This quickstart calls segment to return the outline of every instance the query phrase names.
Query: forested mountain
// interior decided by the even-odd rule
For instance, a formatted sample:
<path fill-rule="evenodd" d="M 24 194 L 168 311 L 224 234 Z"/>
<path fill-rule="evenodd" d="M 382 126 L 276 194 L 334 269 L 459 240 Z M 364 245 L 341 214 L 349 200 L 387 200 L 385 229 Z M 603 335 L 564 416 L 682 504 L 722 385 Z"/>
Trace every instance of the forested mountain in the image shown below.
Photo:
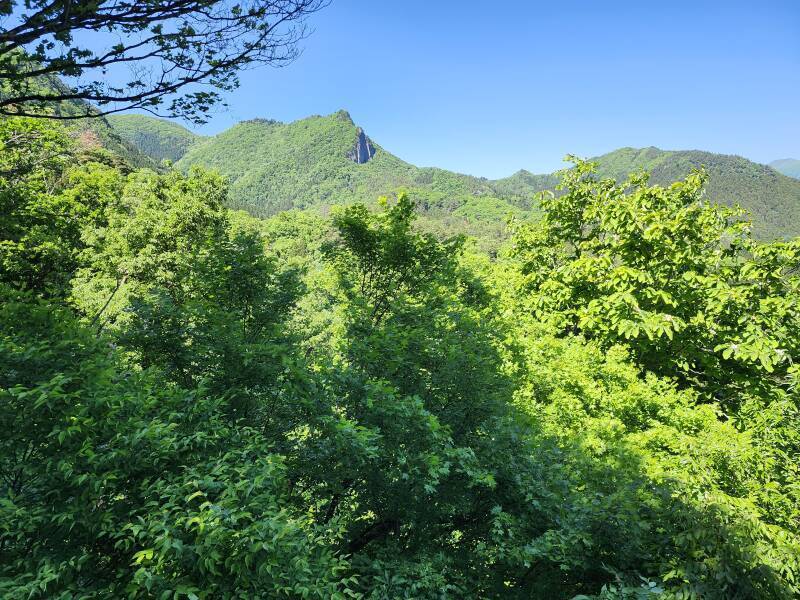
<path fill-rule="evenodd" d="M 112 121 L 122 136 L 159 161 L 170 147 L 173 157 L 185 152 L 176 167 L 185 170 L 194 165 L 209 167 L 228 177 L 231 184 L 231 206 L 244 209 L 257 216 L 268 216 L 282 210 L 366 201 L 404 189 L 418 199 L 423 212 L 433 226 L 443 225 L 447 230 L 494 227 L 512 212 L 526 218 L 536 213 L 535 194 L 556 187 L 557 175 L 536 175 L 523 170 L 507 178 L 494 181 L 434 168 L 419 168 L 392 155 L 365 135 L 344 110 L 328 116 L 314 116 L 288 124 L 267 120 L 245 121 L 218 135 L 198 142 L 188 131 L 145 116 Z M 643 149 L 625 148 L 591 159 L 599 163 L 599 174 L 621 180 L 637 169 L 650 171 L 652 184 L 666 185 L 689 174 L 693 169 L 704 166 L 708 173 L 707 198 L 729 206 L 738 203 L 752 215 L 756 235 L 764 239 L 787 238 L 800 234 L 800 182 L 741 157 L 698 151 L 664 151 L 653 147 Z M 360 164 L 355 155 L 362 138 L 373 150 Z M 178 141 L 172 138 L 180 130 Z"/>
<path fill-rule="evenodd" d="M 421 169 L 399 159 L 368 138 L 354 123 L 346 110 L 326 116 L 314 116 L 288 124 L 260 119 L 242 122 L 222 133 L 192 147 L 176 166 L 184 171 L 194 164 L 214 169 L 229 178 L 233 206 L 246 209 L 253 214 L 267 216 L 282 210 L 325 204 L 330 205 L 358 201 L 374 201 L 379 195 L 393 193 L 399 188 L 411 188 L 426 192 L 431 202 L 451 200 L 457 201 L 465 196 L 476 194 L 490 194 L 492 189 L 485 180 L 433 168 Z M 359 163 L 355 154 L 360 142 L 369 144 L 373 152 Z"/>
<path fill-rule="evenodd" d="M 789 238 L 800 235 L 800 182 L 785 176 L 768 167 L 737 156 L 698 151 L 666 151 L 651 147 L 642 149 L 624 148 L 590 159 L 598 164 L 598 174 L 621 181 L 630 173 L 641 170 L 649 171 L 651 183 L 665 186 L 676 180 L 687 176 L 693 169 L 704 167 L 708 174 L 706 197 L 711 200 L 729 206 L 739 204 L 751 214 L 756 235 L 764 239 Z M 517 198 L 523 198 L 543 189 L 552 187 L 557 178 L 550 176 L 537 176 L 521 170 L 511 177 L 494 182 L 495 189 L 501 192 L 511 193 Z"/>
<path fill-rule="evenodd" d="M 396 157 L 371 140 L 353 121 L 345 110 L 326 116 L 314 116 L 288 124 L 262 119 L 243 122 L 216 136 L 204 140 L 192 146 L 175 167 L 184 171 L 195 165 L 212 169 L 226 176 L 230 183 L 229 206 L 246 210 L 255 216 L 266 217 L 284 210 L 313 207 L 324 209 L 330 206 L 358 202 L 374 203 L 381 195 L 394 196 L 402 189 L 413 196 L 422 215 L 421 227 L 443 236 L 459 233 L 471 234 L 485 250 L 494 252 L 500 241 L 507 238 L 505 222 L 511 213 L 524 220 L 532 216 L 530 199 L 512 204 L 497 196 L 488 180 L 436 168 L 419 168 Z M 359 145 L 364 148 L 359 162 Z"/>
<path fill-rule="evenodd" d="M 646 169 L 651 175 L 650 182 L 663 186 L 684 177 L 694 168 L 705 167 L 709 177 L 706 186 L 706 195 L 708 199 L 730 206 L 738 203 L 751 214 L 756 235 L 763 238 L 788 238 L 800 235 L 800 182 L 777 173 L 773 169 L 738 156 L 717 154 L 695 150 L 687 151 L 665 151 L 652 147 L 643 149 L 624 148 L 597 158 L 600 173 L 620 180 L 633 171 Z"/>
<path fill-rule="evenodd" d="M 203 138 L 195 134 L 179 124 L 169 120 L 153 118 L 136 114 L 120 114 L 107 117 L 108 121 L 116 133 L 124 140 L 135 147 L 158 163 L 164 160 L 174 162 L 178 160 L 187 152 L 190 147 Z"/>
<path fill-rule="evenodd" d="M 780 159 L 769 163 L 769 166 L 787 176 L 800 179 L 800 160 L 788 158 L 786 159 Z"/>
<path fill-rule="evenodd" d="M 328 5 L 327 0 L 92 1 L 0 0 L 0 564 L 1 600 L 795 600 L 800 597 L 800 237 L 779 240 L 798 231 L 798 181 L 735 156 L 625 148 L 590 161 L 568 156 L 569 167 L 552 176 L 521 171 L 497 181 L 409 164 L 383 149 L 343 111 L 286 124 L 258 119 L 205 139 L 176 124 L 141 116 L 102 117 L 133 108 L 201 122 L 237 84 L 240 69 L 260 63 L 281 65 L 297 56 L 308 16 Z M 107 74 L 125 64 L 132 75 L 112 84 Z M 751 209 L 756 234 L 739 207 Z"/>

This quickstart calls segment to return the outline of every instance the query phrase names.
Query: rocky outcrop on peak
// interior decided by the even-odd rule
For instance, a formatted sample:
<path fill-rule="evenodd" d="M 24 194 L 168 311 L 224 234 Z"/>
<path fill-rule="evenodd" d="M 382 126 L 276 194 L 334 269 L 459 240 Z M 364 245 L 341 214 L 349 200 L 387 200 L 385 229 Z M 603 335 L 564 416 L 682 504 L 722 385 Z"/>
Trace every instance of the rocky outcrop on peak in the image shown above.
<path fill-rule="evenodd" d="M 347 157 L 358 164 L 363 164 L 369 161 L 375 154 L 375 149 L 369 137 L 367 137 L 362 128 L 358 127 L 356 131 L 357 134 L 355 143 L 352 149 L 348 152 Z"/>

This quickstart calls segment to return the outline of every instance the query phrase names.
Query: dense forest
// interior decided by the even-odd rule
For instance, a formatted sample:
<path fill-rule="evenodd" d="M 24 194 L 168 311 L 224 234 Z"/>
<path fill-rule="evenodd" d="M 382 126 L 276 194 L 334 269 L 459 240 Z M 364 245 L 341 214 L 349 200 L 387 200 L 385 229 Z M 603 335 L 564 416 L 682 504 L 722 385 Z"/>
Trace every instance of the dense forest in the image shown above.
<path fill-rule="evenodd" d="M 329 215 L 287 210 L 264 220 L 230 208 L 226 180 L 206 170 L 137 169 L 109 151 L 86 151 L 81 137 L 62 124 L 11 116 L 0 122 L 0 429 L 0 595 L 4 598 L 347 598 L 794 598 L 800 593 L 800 370 L 800 241 L 755 242 L 740 212 L 704 201 L 702 171 L 667 186 L 652 185 L 640 173 L 621 183 L 598 176 L 592 163 L 578 161 L 561 175 L 560 191 L 538 199 L 541 219 L 512 221 L 510 241 L 492 259 L 459 236 L 442 238 L 420 230 L 414 194 L 332 208 Z"/>
<path fill-rule="evenodd" d="M 166 161 L 173 163 L 178 160 L 196 143 L 204 139 L 177 123 L 140 114 L 115 114 L 106 119 L 113 132 L 130 145 L 152 159 L 157 166 Z"/>
<path fill-rule="evenodd" d="M 307 16 L 327 6 L 327 0 L 8 0 L 0 6 L 0 599 L 362 599 L 778 600 L 800 598 L 800 253 L 800 182 L 735 156 L 625 148 L 591 161 L 568 156 L 568 169 L 540 176 L 524 171 L 496 181 L 407 164 L 370 140 L 345 111 L 286 124 L 257 118 L 208 139 L 131 109 L 202 123 L 238 84 L 238 71 L 261 64 L 283 67 L 298 55 Z"/>

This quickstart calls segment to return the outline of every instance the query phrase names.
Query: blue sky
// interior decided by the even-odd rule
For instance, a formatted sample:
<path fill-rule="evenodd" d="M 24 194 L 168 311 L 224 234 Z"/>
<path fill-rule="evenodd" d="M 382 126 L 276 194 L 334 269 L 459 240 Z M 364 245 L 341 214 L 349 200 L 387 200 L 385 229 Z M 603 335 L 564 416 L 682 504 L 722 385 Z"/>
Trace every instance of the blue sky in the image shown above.
<path fill-rule="evenodd" d="M 697 149 L 739 154 L 760 162 L 791 156 L 800 158 L 800 1 L 624 1 L 518 2 L 335 0 L 309 21 L 315 30 L 298 61 L 283 69 L 263 67 L 243 73 L 242 88 L 228 95 L 229 109 L 219 113 L 200 131 L 214 134 L 245 118 L 262 117 L 288 121 L 345 108 L 372 138 L 389 151 L 412 163 L 497 178 L 523 168 L 539 173 L 558 169 L 565 153 L 592 156 L 623 146 L 656 146 L 668 149 Z"/>

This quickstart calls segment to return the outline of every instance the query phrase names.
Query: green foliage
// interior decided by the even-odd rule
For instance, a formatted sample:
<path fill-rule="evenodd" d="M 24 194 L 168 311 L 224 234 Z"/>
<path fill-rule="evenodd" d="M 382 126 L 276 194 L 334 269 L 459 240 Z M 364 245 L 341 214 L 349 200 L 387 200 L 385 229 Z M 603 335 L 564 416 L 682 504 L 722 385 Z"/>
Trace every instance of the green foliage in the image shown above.
<path fill-rule="evenodd" d="M 695 169 L 703 169 L 707 172 L 706 196 L 711 201 L 728 206 L 740 205 L 752 218 L 754 236 L 762 240 L 789 239 L 800 235 L 800 184 L 768 167 L 747 160 L 741 157 L 698 151 L 665 151 L 651 147 L 642 149 L 623 148 L 592 159 L 597 165 L 598 172 L 602 177 L 612 178 L 621 184 L 632 172 L 647 171 L 651 176 L 651 182 L 666 187 L 675 181 L 683 179 Z M 529 201 L 537 193 L 544 190 L 553 190 L 560 179 L 552 175 L 533 175 L 525 171 L 521 171 L 510 177 L 492 183 L 499 196 L 515 201 Z"/>
<path fill-rule="evenodd" d="M 93 257 L 75 280 L 73 300 L 100 327 L 110 327 L 124 347 L 135 353 L 142 367 L 159 366 L 169 379 L 191 389 L 203 384 L 214 394 L 225 394 L 236 415 L 253 408 L 250 398 L 270 386 L 280 368 L 279 357 L 289 351 L 276 337 L 278 324 L 286 317 L 301 289 L 295 269 L 278 269 L 274 261 L 266 257 L 262 237 L 245 223 L 231 223 L 223 206 L 226 190 L 219 177 L 193 170 L 187 177 L 174 172 L 163 176 L 148 172 L 130 176 L 121 191 L 121 200 L 110 215 L 106 226 L 91 231 L 91 246 L 85 254 Z"/>
<path fill-rule="evenodd" d="M 0 280 L 45 296 L 64 296 L 68 292 L 67 283 L 79 264 L 79 255 L 84 245 L 82 234 L 85 225 L 103 222 L 106 202 L 119 193 L 119 172 L 92 162 L 78 169 L 70 166 L 73 145 L 66 131 L 60 127 L 47 125 L 32 119 L 11 118 L 0 121 L 0 208 L 4 217 L 0 226 Z"/>
<path fill-rule="evenodd" d="M 122 367 L 116 353 L 74 321 L 68 311 L 30 299 L 3 286 L 0 307 L 0 420 L 5 433 L 0 439 L 3 498 L 0 502 L 0 592 L 4 598 L 35 598 L 180 597 L 212 598 L 296 596 L 330 598 L 341 588 L 342 561 L 334 557 L 327 542 L 305 513 L 291 505 L 283 460 L 270 452 L 267 442 L 257 431 L 227 423 L 224 402 L 199 388 L 190 391 L 164 384 L 158 371 L 131 371 Z"/>
<path fill-rule="evenodd" d="M 109 116 L 108 121 L 114 132 L 127 142 L 157 163 L 167 160 L 171 162 L 176 162 L 196 143 L 202 139 L 198 136 L 177 123 L 165 120 L 152 118 L 136 114 L 126 114 Z"/>
<path fill-rule="evenodd" d="M 787 474 L 796 472 L 797 459 L 777 463 L 763 458 L 773 444 L 754 434 L 759 427 L 722 420 L 719 405 L 702 403 L 693 390 L 678 391 L 672 383 L 649 374 L 644 378 L 628 359 L 628 351 L 617 345 L 610 348 L 575 337 L 557 337 L 529 317 L 519 316 L 524 324 L 515 338 L 518 359 L 513 363 L 522 383 L 516 393 L 516 403 L 539 428 L 537 454 L 552 465 L 542 484 L 552 511 L 559 516 L 554 527 L 534 543 L 538 554 L 579 582 L 596 581 L 594 586 L 574 588 L 573 593 L 604 589 L 597 598 L 651 598 L 653 586 L 664 590 L 667 598 L 788 598 L 797 595 L 798 547 L 797 511 L 799 507 L 796 482 L 785 485 Z M 773 420 L 775 414 L 797 415 L 797 395 L 765 420 L 776 425 L 775 438 L 795 438 L 793 418 Z M 541 441 L 555 438 L 557 449 L 542 448 Z M 791 506 L 787 513 L 774 508 L 778 505 Z M 604 584 L 612 574 L 615 585 Z"/>
<path fill-rule="evenodd" d="M 740 205 L 748 212 L 753 223 L 753 232 L 757 238 L 766 240 L 794 238 L 800 235 L 800 186 L 797 181 L 776 173 L 771 169 L 738 156 L 717 154 L 699 151 L 663 151 L 652 147 L 639 150 L 624 148 L 597 158 L 600 174 L 621 181 L 630 173 L 642 170 L 649 172 L 653 183 L 664 186 L 686 177 L 692 170 L 703 168 L 708 174 L 706 193 L 709 200 L 726 206 Z"/>
<path fill-rule="evenodd" d="M 405 194 L 401 194 L 396 203 L 384 213 L 373 217 L 365 205 L 353 205 L 334 215 L 333 222 L 340 236 L 339 244 L 330 244 L 326 250 L 328 255 L 337 262 L 337 269 L 343 288 L 351 301 L 362 301 L 367 305 L 371 320 L 378 322 L 399 298 L 411 292 L 419 293 L 423 290 L 435 292 L 428 284 L 433 274 L 444 276 L 444 271 L 452 271 L 454 264 L 453 258 L 458 254 L 463 240 L 457 237 L 442 244 L 429 234 L 419 234 L 411 231 L 414 214 L 414 204 Z"/>
<path fill-rule="evenodd" d="M 340 485 L 352 497 L 350 543 L 353 564 L 366 597 L 403 597 L 496 596 L 517 568 L 511 548 L 497 534 L 499 505 L 505 499 L 519 502 L 527 491 L 518 476 L 532 467 L 507 403 L 512 383 L 503 375 L 496 326 L 471 274 L 459 268 L 460 238 L 444 242 L 412 230 L 413 203 L 402 194 L 396 203 L 376 215 L 361 205 L 350 206 L 333 218 L 340 237 L 327 251 L 345 298 L 344 334 L 337 348 L 341 357 L 336 363 L 335 390 L 348 417 L 372 431 L 379 451 L 365 467 L 344 471 Z M 521 505 L 521 517 L 527 519 L 537 509 Z"/>
<path fill-rule="evenodd" d="M 78 158 L 85 161 L 110 162 L 124 170 L 132 168 L 152 168 L 157 164 L 152 158 L 119 136 L 106 118 L 102 117 L 96 107 L 83 100 L 74 98 L 55 103 L 49 103 L 42 107 L 38 114 L 49 115 L 61 121 L 64 132 L 68 133 L 75 141 Z M 59 77 L 52 75 L 38 77 L 27 84 L 31 90 L 43 95 L 54 94 L 69 94 L 70 90 Z M 5 81 L 0 76 L 0 97 L 3 97 Z M 23 121 L 18 117 L 7 119 L 18 123 Z M 80 118 L 90 114 L 91 118 Z"/>
<path fill-rule="evenodd" d="M 0 414 L 0 595 L 4 598 L 415 598 L 783 599 L 800 595 L 800 408 L 798 360 L 798 242 L 755 243 L 736 211 L 705 203 L 700 173 L 668 187 L 650 187 L 640 175 L 621 184 L 596 178 L 585 162 L 566 172 L 561 195 L 543 197 L 541 223 L 525 199 L 470 194 L 469 185 L 489 185 L 432 169 L 412 171 L 415 187 L 372 205 L 350 201 L 332 211 L 292 210 L 261 220 L 230 208 L 228 182 L 207 171 L 132 171 L 111 154 L 85 152 L 62 128 L 15 118 L 1 123 Z M 514 256 L 478 254 L 456 231 L 495 222 L 509 214 L 515 218 Z M 307 124 L 309 138 L 353 130 L 345 114 Z M 294 125 L 257 124 L 284 136 Z"/>
<path fill-rule="evenodd" d="M 373 199 L 375 183 L 396 187 L 413 168 L 378 148 L 374 158 L 361 166 L 346 156 L 356 141 L 356 127 L 345 112 L 327 117 L 311 117 L 288 125 L 272 121 L 258 120 L 243 122 L 220 134 L 193 146 L 176 165 L 183 170 L 195 164 L 217 171 L 229 178 L 231 187 L 231 207 L 244 209 L 257 216 L 269 216 L 281 210 L 306 207 L 315 204 L 340 204 L 346 201 Z"/>
<path fill-rule="evenodd" d="M 503 224 L 509 212 L 523 218 L 537 217 L 536 193 L 554 189 L 560 179 L 555 175 L 535 175 L 523 170 L 507 178 L 491 181 L 434 168 L 419 168 L 402 161 L 377 146 L 375 158 L 360 166 L 347 157 L 356 140 L 356 128 L 346 111 L 323 117 L 315 116 L 289 124 L 260 119 L 244 122 L 199 144 L 193 144 L 178 165 L 182 170 L 196 164 L 219 171 L 231 180 L 231 205 L 262 217 L 283 210 L 370 201 L 401 189 L 414 197 L 423 216 L 421 226 L 442 236 L 466 233 L 478 239 L 481 249 L 494 253 L 507 237 Z M 665 186 L 688 175 L 693 169 L 704 167 L 708 174 L 707 193 L 710 200 L 730 206 L 736 201 L 752 216 L 755 236 L 761 239 L 786 239 L 800 234 L 800 184 L 768 168 L 739 157 L 696 151 L 664 151 L 654 148 L 638 149 L 624 148 L 597 158 L 600 174 L 623 182 L 629 173 L 641 170 L 651 171 L 653 183 Z M 178 126 L 137 114 L 113 119 L 112 124 L 122 123 L 121 135 L 158 161 L 164 157 L 158 139 L 187 133 Z M 166 133 L 169 125 L 183 132 Z M 189 142 L 178 142 L 181 154 Z"/>
<path fill-rule="evenodd" d="M 559 181 L 558 177 L 554 175 L 535 175 L 525 170 L 521 170 L 508 177 L 494 181 L 493 186 L 499 196 L 524 207 L 529 207 L 533 206 L 536 194 L 544 190 L 555 188 Z"/>
<path fill-rule="evenodd" d="M 507 237 L 504 224 L 508 211 L 520 212 L 497 199 L 489 181 L 434 168 L 418 168 L 399 159 L 377 145 L 375 157 L 362 165 L 347 157 L 356 142 L 357 129 L 347 112 L 340 111 L 325 117 L 315 116 L 288 124 L 264 120 L 245 121 L 220 134 L 192 146 L 176 166 L 182 170 L 197 165 L 218 171 L 231 181 L 230 206 L 263 217 L 290 209 L 314 207 L 325 210 L 328 206 L 355 202 L 372 203 L 381 195 L 395 196 L 403 191 L 415 199 L 419 211 L 424 215 L 422 227 L 443 237 L 467 233 L 477 238 L 485 250 L 494 251 Z"/>
<path fill-rule="evenodd" d="M 788 372 L 800 352 L 796 333 L 800 328 L 800 278 L 797 270 L 800 259 L 800 241 L 759 244 L 750 238 L 748 223 L 739 220 L 741 212 L 705 203 L 701 192 L 706 178 L 701 172 L 666 188 L 646 186 L 646 177 L 636 176 L 621 184 L 595 177 L 593 163 L 577 162 L 575 168 L 564 172 L 563 195 L 542 197 L 544 216 L 539 224 L 521 227 L 515 238 L 515 253 L 520 259 L 524 281 L 522 285 L 533 313 L 567 332 L 578 332 L 609 345 L 628 342 L 638 363 L 646 370 L 674 377 L 733 408 L 748 392 L 762 395 L 789 386 Z"/>

